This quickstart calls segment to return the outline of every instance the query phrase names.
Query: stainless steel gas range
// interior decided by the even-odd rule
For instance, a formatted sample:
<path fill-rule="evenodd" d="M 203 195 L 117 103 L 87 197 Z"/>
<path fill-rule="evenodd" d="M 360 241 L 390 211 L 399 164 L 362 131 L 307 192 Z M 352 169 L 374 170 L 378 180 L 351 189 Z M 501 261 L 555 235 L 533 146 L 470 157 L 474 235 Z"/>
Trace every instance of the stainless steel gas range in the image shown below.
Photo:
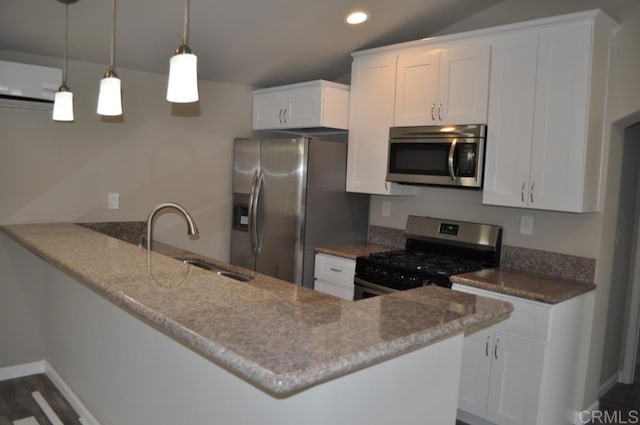
<path fill-rule="evenodd" d="M 450 275 L 458 274 L 498 266 L 500 261 L 502 230 L 501 226 L 427 217 L 409 216 L 407 222 L 405 233 L 407 239 L 405 249 L 372 254 L 356 258 L 355 300 L 428 285 L 451 287 Z"/>

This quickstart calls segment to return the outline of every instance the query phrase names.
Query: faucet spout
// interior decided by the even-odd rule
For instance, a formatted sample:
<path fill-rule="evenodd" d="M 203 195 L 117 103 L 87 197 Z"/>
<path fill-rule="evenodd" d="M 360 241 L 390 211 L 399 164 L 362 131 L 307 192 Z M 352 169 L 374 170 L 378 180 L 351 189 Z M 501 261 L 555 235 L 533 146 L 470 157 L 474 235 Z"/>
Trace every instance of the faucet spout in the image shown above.
<path fill-rule="evenodd" d="M 168 208 L 172 208 L 176 210 L 182 214 L 185 219 L 187 223 L 188 229 L 188 235 L 193 236 L 198 235 L 198 230 L 196 225 L 193 219 L 186 209 L 180 205 L 171 201 L 166 203 L 162 203 L 156 206 L 150 213 L 147 219 L 147 238 L 146 243 L 148 251 L 152 249 L 153 221 L 156 215 L 162 210 Z"/>

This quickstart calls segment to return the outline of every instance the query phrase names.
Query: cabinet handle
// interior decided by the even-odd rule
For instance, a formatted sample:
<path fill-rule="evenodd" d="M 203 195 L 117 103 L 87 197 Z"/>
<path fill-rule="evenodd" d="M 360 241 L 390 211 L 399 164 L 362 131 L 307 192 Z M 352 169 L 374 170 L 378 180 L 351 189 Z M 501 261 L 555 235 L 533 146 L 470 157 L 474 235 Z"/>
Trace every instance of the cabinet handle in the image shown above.
<path fill-rule="evenodd" d="M 436 107 L 435 103 L 432 103 L 431 108 L 431 116 L 433 121 L 437 120 L 436 119 L 435 114 L 435 105 Z"/>
<path fill-rule="evenodd" d="M 342 272 L 342 270 L 334 268 L 330 268 L 331 271 L 338 272 Z"/>
<path fill-rule="evenodd" d="M 282 126 L 283 122 L 282 117 L 283 109 L 280 109 L 279 112 L 279 122 Z"/>
<path fill-rule="evenodd" d="M 497 361 L 498 357 L 498 351 L 499 339 L 497 339 L 494 348 L 494 357 Z"/>
<path fill-rule="evenodd" d="M 526 183 L 526 181 L 523 181 L 521 188 L 521 200 L 523 203 L 525 202 L 524 191 Z"/>
<path fill-rule="evenodd" d="M 442 115 L 442 109 L 443 105 L 441 102 L 438 106 L 438 117 L 441 122 L 443 120 Z"/>
<path fill-rule="evenodd" d="M 531 183 L 530 192 L 530 200 L 532 204 L 534 201 L 533 193 L 535 184 L 535 182 L 533 182 Z"/>
<path fill-rule="evenodd" d="M 284 110 L 283 116 L 283 120 L 285 125 L 287 124 L 287 113 L 288 109 L 286 107 Z"/>
<path fill-rule="evenodd" d="M 385 190 L 388 191 L 389 191 L 388 181 L 385 181 Z"/>
<path fill-rule="evenodd" d="M 486 342 L 485 349 L 485 356 L 488 357 L 489 357 L 489 347 L 490 337 L 488 337 Z"/>

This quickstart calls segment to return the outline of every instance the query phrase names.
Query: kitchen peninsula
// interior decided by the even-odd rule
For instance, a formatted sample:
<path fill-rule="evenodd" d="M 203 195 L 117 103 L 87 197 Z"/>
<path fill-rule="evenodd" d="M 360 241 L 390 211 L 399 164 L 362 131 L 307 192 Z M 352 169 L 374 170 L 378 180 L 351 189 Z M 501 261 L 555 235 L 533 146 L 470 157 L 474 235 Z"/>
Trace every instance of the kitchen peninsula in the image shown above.
<path fill-rule="evenodd" d="M 246 283 L 221 276 L 73 224 L 3 225 L 0 240 L 1 297 L 11 296 L 16 309 L 3 313 L 2 322 L 31 329 L 0 354 L 0 368 L 42 360 L 63 380 L 101 424 L 213 423 L 230 424 L 278 423 L 283 424 L 412 424 L 425 423 L 454 424 L 465 328 L 483 327 L 507 317 L 512 309 L 511 304 L 437 287 L 427 287 L 351 303 L 249 271 L 250 281 Z"/>

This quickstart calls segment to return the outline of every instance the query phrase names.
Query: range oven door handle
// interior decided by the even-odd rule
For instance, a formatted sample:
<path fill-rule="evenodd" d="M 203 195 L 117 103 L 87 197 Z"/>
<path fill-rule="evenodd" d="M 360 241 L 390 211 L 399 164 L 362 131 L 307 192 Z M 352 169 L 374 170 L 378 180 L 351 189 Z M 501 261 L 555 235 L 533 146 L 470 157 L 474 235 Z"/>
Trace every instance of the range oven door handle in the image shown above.
<path fill-rule="evenodd" d="M 361 299 L 363 298 L 358 296 L 360 292 L 365 292 L 376 295 L 383 295 L 396 292 L 400 292 L 398 290 L 380 285 L 369 282 L 358 277 L 354 277 L 355 295 L 355 300 Z"/>
<path fill-rule="evenodd" d="M 447 158 L 449 175 L 451 179 L 452 180 L 456 180 L 456 177 L 454 167 L 454 156 L 457 143 L 457 138 L 454 138 L 451 143 L 448 155 L 448 160 Z"/>

